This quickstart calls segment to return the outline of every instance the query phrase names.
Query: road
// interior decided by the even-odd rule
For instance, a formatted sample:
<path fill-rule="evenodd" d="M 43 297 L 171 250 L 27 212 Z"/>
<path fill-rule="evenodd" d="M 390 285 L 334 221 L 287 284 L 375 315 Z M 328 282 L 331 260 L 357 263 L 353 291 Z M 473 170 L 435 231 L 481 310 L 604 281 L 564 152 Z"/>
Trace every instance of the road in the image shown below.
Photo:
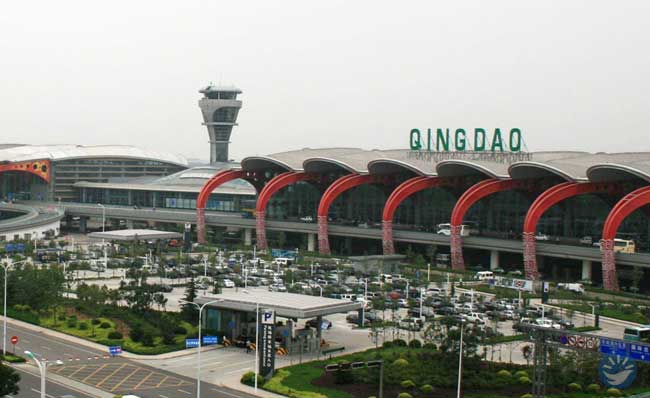
<path fill-rule="evenodd" d="M 37 369 L 16 368 L 21 377 L 19 394 L 10 395 L 7 397 L 28 398 L 36 398 L 40 397 L 40 377 Z M 94 398 L 94 396 L 61 383 L 49 380 L 46 389 L 46 396 L 49 398 Z"/>
<path fill-rule="evenodd" d="M 16 335 L 20 338 L 15 350 L 18 354 L 30 349 L 39 359 L 46 359 L 50 364 L 47 374 L 54 374 L 90 386 L 112 394 L 134 394 L 144 398 L 172 398 L 196 396 L 196 382 L 194 378 L 156 368 L 134 361 L 118 357 L 113 358 L 97 350 L 81 346 L 14 325 L 8 324 L 8 336 Z M 253 396 L 236 390 L 203 382 L 201 389 L 201 398 L 253 398 Z M 73 397 L 85 397 L 94 395 L 82 395 L 75 390 L 67 391 L 61 386 L 48 379 L 48 395 L 51 387 L 53 397 L 64 397 L 67 393 Z M 39 390 L 38 384 L 34 384 L 33 376 L 27 373 L 20 385 L 23 392 L 20 397 L 38 396 L 38 394 L 28 395 L 32 388 Z M 32 366 L 33 373 L 37 375 L 37 369 Z M 11 351 L 10 344 L 7 351 Z"/>

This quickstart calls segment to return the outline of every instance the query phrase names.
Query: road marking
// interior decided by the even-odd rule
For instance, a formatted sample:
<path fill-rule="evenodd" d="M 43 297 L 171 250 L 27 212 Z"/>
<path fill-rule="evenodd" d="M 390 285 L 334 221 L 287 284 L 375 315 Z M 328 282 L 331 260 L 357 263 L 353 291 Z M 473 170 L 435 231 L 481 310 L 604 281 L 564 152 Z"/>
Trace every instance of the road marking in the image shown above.
<path fill-rule="evenodd" d="M 80 369 L 78 369 L 72 373 L 72 374 L 68 376 L 68 378 L 72 378 L 73 374 L 74 375 L 83 369 L 84 369 L 88 366 L 85 365 L 83 365 L 78 368 Z M 63 369 L 62 367 L 61 369 Z"/>
<path fill-rule="evenodd" d="M 141 385 L 154 374 L 154 372 L 150 372 L 149 374 L 136 385 L 132 388 L 135 390 L 137 390 L 140 386 Z"/>
<path fill-rule="evenodd" d="M 97 384 L 96 383 L 96 387 L 99 387 L 111 377 L 113 376 L 120 370 L 128 364 L 126 363 L 124 363 L 116 369 L 111 373 L 105 377 L 102 381 Z"/>
<path fill-rule="evenodd" d="M 156 387 L 157 388 L 161 386 L 169 377 L 168 375 L 164 375 L 166 376 L 160 381 Z"/>
<path fill-rule="evenodd" d="M 51 348 L 46 346 L 42 346 L 40 347 L 46 350 L 51 350 Z"/>
<path fill-rule="evenodd" d="M 190 392 L 183 390 L 179 389 L 176 391 L 178 391 L 185 394 L 190 395 L 191 395 L 191 392 Z"/>
<path fill-rule="evenodd" d="M 110 391 L 114 391 L 116 390 L 125 382 L 131 377 L 138 372 L 141 368 L 134 366 L 129 364 L 129 365 L 134 367 L 134 371 L 127 376 L 119 383 L 113 387 Z"/>
<path fill-rule="evenodd" d="M 34 389 L 36 388 L 31 388 L 32 391 L 40 394 L 40 390 Z M 46 395 L 45 393 L 46 397 L 55 398 L 55 397 L 51 395 L 46 393 Z"/>
<path fill-rule="evenodd" d="M 94 371 L 89 375 L 85 377 L 82 381 L 84 383 L 89 384 L 85 382 L 87 379 L 93 376 L 100 371 L 105 367 L 107 366 L 107 364 L 103 364 Z"/>
<path fill-rule="evenodd" d="M 159 395 L 160 398 L 170 398 L 164 395 Z"/>
<path fill-rule="evenodd" d="M 242 396 L 230 393 L 226 391 L 215 389 L 216 388 L 211 388 L 213 391 L 218 392 L 222 394 L 230 395 L 230 396 L 238 398 L 242 398 Z"/>
<path fill-rule="evenodd" d="M 45 335 L 40 335 L 28 332 L 15 326 L 11 326 L 13 327 L 8 327 L 9 330 L 13 330 L 17 333 L 20 333 L 38 338 L 46 339 L 50 338 L 49 342 L 50 341 L 54 341 L 58 344 L 75 350 L 83 351 L 88 353 L 92 353 L 94 355 L 98 352 L 94 351 L 91 351 L 81 348 L 77 345 L 73 345 L 64 343 L 59 340 L 51 340 L 54 339 L 58 339 L 58 337 L 53 337 Z M 23 343 L 27 341 L 23 339 Z"/>

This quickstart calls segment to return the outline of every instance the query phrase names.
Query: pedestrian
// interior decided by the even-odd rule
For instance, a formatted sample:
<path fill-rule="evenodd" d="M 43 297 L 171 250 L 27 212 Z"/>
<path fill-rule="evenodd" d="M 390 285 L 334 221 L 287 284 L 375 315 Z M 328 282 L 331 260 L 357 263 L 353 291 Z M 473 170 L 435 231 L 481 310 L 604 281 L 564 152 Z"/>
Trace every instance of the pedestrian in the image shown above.
<path fill-rule="evenodd" d="M 249 339 L 247 337 L 246 342 L 246 353 L 250 353 L 251 351 L 251 343 Z"/>

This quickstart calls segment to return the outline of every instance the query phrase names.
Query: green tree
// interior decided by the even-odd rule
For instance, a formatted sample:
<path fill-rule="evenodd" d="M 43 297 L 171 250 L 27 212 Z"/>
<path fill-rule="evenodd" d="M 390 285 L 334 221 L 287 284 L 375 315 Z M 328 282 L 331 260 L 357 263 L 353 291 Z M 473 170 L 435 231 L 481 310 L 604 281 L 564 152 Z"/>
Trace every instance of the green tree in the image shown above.
<path fill-rule="evenodd" d="M 192 277 L 186 288 L 185 295 L 183 299 L 186 303 L 181 306 L 181 313 L 184 319 L 194 325 L 197 321 L 197 317 L 198 313 L 195 305 L 189 303 L 193 303 L 197 296 L 197 290 L 195 281 L 193 277 Z"/>
<path fill-rule="evenodd" d="M 0 364 L 0 396 L 6 396 L 12 394 L 18 394 L 19 390 L 19 386 L 20 376 L 15 370 L 3 364 Z"/>

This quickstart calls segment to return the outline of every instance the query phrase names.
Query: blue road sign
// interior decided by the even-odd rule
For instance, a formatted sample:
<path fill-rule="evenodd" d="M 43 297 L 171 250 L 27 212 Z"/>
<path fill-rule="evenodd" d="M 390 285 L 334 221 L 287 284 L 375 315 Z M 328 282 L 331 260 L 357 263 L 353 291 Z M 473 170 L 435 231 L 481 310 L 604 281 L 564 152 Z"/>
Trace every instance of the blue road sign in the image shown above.
<path fill-rule="evenodd" d="M 636 362 L 629 358 L 611 355 L 613 356 L 606 356 L 601 360 L 599 368 L 599 373 L 601 380 L 606 386 L 620 389 L 624 389 L 630 386 L 637 376 L 637 369 Z"/>
<path fill-rule="evenodd" d="M 110 355 L 114 356 L 122 354 L 122 350 L 121 346 L 111 346 L 110 345 L 109 350 Z"/>
<path fill-rule="evenodd" d="M 607 355 L 617 355 L 623 357 L 629 357 L 627 346 L 630 345 L 620 341 L 604 338 L 600 338 L 600 352 Z"/>
<path fill-rule="evenodd" d="M 629 357 L 633 359 L 646 362 L 650 362 L 650 345 L 644 345 L 640 344 L 630 343 L 629 346 L 630 348 L 629 353 Z"/>
<path fill-rule="evenodd" d="M 5 251 L 8 252 L 12 252 L 16 249 L 14 249 L 14 244 L 9 243 L 5 245 Z"/>
<path fill-rule="evenodd" d="M 203 336 L 203 344 L 205 345 L 218 344 L 218 337 L 216 336 Z"/>
<path fill-rule="evenodd" d="M 199 346 L 199 342 L 198 338 L 194 338 L 196 339 L 186 339 L 186 348 L 196 348 Z"/>
<path fill-rule="evenodd" d="M 15 245 L 15 250 L 19 252 L 24 252 L 25 248 L 25 244 L 21 243 Z"/>

